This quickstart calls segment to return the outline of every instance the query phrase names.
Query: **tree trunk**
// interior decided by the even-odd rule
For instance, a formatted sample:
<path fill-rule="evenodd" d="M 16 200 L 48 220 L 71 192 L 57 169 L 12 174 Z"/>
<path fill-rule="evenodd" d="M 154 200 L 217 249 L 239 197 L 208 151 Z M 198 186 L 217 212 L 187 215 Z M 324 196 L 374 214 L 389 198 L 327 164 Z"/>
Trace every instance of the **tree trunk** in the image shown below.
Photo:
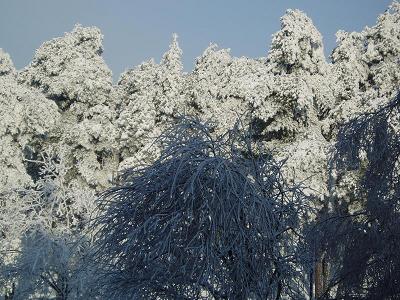
<path fill-rule="evenodd" d="M 315 295 L 316 299 L 320 299 L 318 298 L 321 297 L 324 291 L 323 269 L 323 263 L 322 259 L 319 259 L 316 263 L 315 268 L 314 279 L 315 291 Z"/>
<path fill-rule="evenodd" d="M 315 298 L 318 299 L 325 293 L 327 287 L 328 281 L 328 265 L 326 261 L 325 256 L 323 253 L 322 255 L 320 255 L 315 265 L 314 278 L 315 294 Z"/>

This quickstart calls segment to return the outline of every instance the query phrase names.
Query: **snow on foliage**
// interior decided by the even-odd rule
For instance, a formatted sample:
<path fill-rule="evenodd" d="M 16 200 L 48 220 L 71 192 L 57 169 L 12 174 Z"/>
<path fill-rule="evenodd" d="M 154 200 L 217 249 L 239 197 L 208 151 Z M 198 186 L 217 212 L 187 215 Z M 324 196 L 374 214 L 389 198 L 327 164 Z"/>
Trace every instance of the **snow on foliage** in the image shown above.
<path fill-rule="evenodd" d="M 381 105 L 388 103 L 396 94 L 400 87 L 400 74 L 399 70 L 400 64 L 400 4 L 394 1 L 390 8 L 383 14 L 378 17 L 377 24 L 371 28 L 367 27 L 360 33 L 354 32 L 348 33 L 340 30 L 337 34 L 338 45 L 334 50 L 332 54 L 332 65 L 333 81 L 332 85 L 337 105 L 330 113 L 329 120 L 330 127 L 336 128 L 340 125 L 348 121 L 353 117 L 361 113 L 375 110 Z"/>
<path fill-rule="evenodd" d="M 43 44 L 37 51 L 31 64 L 19 72 L 15 70 L 8 55 L 1 51 L 1 63 L 2 97 L 5 107 L 2 111 L 7 115 L 14 114 L 14 118 L 5 118 L 5 127 L 13 131 L 20 127 L 23 109 L 12 109 L 21 97 L 17 93 L 29 94 L 34 92 L 35 104 L 31 109 L 41 108 L 26 114 L 36 122 L 35 132 L 29 136 L 19 133 L 22 145 L 15 145 L 2 134 L 5 154 L 10 147 L 20 151 L 26 146 L 31 149 L 24 156 L 35 157 L 44 145 L 62 145 L 69 150 L 68 161 L 74 168 L 69 177 L 91 187 L 100 189 L 109 186 L 114 172 L 135 162 L 152 162 L 157 156 L 158 150 L 151 147 L 152 141 L 168 124 L 181 114 L 193 114 L 204 120 L 212 120 L 219 124 L 216 132 L 222 132 L 232 126 L 238 117 L 255 126 L 259 140 L 273 146 L 304 140 L 321 132 L 328 144 L 334 137 L 339 126 L 360 112 L 375 108 L 392 97 L 399 86 L 399 4 L 395 1 L 389 10 L 379 17 L 376 25 L 359 33 L 338 32 L 338 45 L 332 54 L 332 62 L 328 63 L 324 57 L 322 37 L 309 18 L 300 10 L 288 10 L 281 20 L 281 28 L 273 37 L 272 44 L 267 57 L 258 59 L 232 57 L 227 49 L 220 49 L 214 44 L 210 45 L 197 60 L 194 70 L 188 74 L 182 72 L 181 51 L 175 33 L 169 48 L 159 64 L 150 60 L 122 74 L 117 85 L 113 86 L 111 72 L 102 59 L 102 35 L 97 28 L 77 25 L 72 32 Z M 23 175 L 23 167 L 15 161 L 14 168 Z"/>
<path fill-rule="evenodd" d="M 42 142 L 44 137 L 51 135 L 51 131 L 55 128 L 59 116 L 56 105 L 41 93 L 31 88 L 19 85 L 16 77 L 17 73 L 8 55 L 0 49 L 0 60 L 1 64 L 0 79 L 0 117 L 1 121 L 0 132 L 0 190 L 7 187 L 17 187 L 29 183 L 31 179 L 23 162 L 24 152 L 29 152 L 31 147 Z"/>
<path fill-rule="evenodd" d="M 155 63 L 154 60 L 150 60 L 122 74 L 118 82 L 116 89 L 121 100 L 121 104 L 117 111 L 118 117 L 116 122 L 121 132 L 120 144 L 119 146 L 121 157 L 125 162 L 120 166 L 123 170 L 124 165 L 129 165 L 126 161 L 143 162 L 150 162 L 157 157 L 157 150 L 151 149 L 151 145 L 155 137 L 159 135 L 168 123 L 176 116 L 178 112 L 182 113 L 184 84 L 181 60 L 182 51 L 179 47 L 175 34 L 169 50 L 165 53 L 160 64 Z"/>
<path fill-rule="evenodd" d="M 19 79 L 29 85 L 39 88 L 47 97 L 52 98 L 57 102 L 61 109 L 66 109 L 75 102 L 82 103 L 86 103 L 91 106 L 98 104 L 103 104 L 109 102 L 109 95 L 112 89 L 112 83 L 111 72 L 106 65 L 101 56 L 102 50 L 102 36 L 98 28 L 92 27 L 84 28 L 77 24 L 71 33 L 67 33 L 64 37 L 54 39 L 43 44 L 36 52 L 31 64 L 19 73 Z"/>
<path fill-rule="evenodd" d="M 274 74 L 286 74 L 294 72 L 308 72 L 311 74 L 321 73 L 326 64 L 323 49 L 322 37 L 311 21 L 304 13 L 299 10 L 293 10 L 289 9 L 281 19 L 281 30 L 274 34 L 272 41 L 271 48 L 268 55 L 270 66 Z"/>
<path fill-rule="evenodd" d="M 41 178 L 31 187 L 4 190 L 0 195 L 0 230 L 2 234 L 0 248 L 4 261 L 0 268 L 1 289 L 8 288 L 13 284 L 15 288 L 14 295 L 17 299 L 27 299 L 34 295 L 56 295 L 62 299 L 67 299 L 68 295 L 74 298 L 82 297 L 87 291 L 91 277 L 89 268 L 83 267 L 90 243 L 85 235 L 88 229 L 89 220 L 95 206 L 95 194 L 93 190 L 88 188 L 83 188 L 72 183 L 68 183 L 66 175 L 70 167 L 66 166 L 64 158 L 56 155 L 54 150 L 46 150 L 36 163 L 40 165 L 40 172 Z"/>
<path fill-rule="evenodd" d="M 92 187 L 104 187 L 108 185 L 114 171 L 118 164 L 118 130 L 115 125 L 117 98 L 112 83 L 112 75 L 101 56 L 102 51 L 102 35 L 96 27 L 83 28 L 78 24 L 71 33 L 67 33 L 64 37 L 54 39 L 43 44 L 37 51 L 31 64 L 19 73 L 18 78 L 20 83 L 39 90 L 50 100 L 57 105 L 60 114 L 58 118 L 59 124 L 53 131 L 54 137 L 43 142 L 47 145 L 63 145 L 65 150 L 69 152 L 67 156 L 68 164 L 75 167 L 71 172 L 71 180 L 76 180 Z"/>
<path fill-rule="evenodd" d="M 5 74 L 15 73 L 16 71 L 14 67 L 13 63 L 8 53 L 4 52 L 3 49 L 0 48 L 0 75 L 7 75 Z"/>
<path fill-rule="evenodd" d="M 295 233 L 307 199 L 299 187 L 287 185 L 280 171 L 282 164 L 274 160 L 270 154 L 254 145 L 248 133 L 238 125 L 223 135 L 212 138 L 212 127 L 204 124 L 195 119 L 183 119 L 179 124 L 166 131 L 160 138 L 162 149 L 160 157 L 155 163 L 147 167 L 127 170 L 121 177 L 122 184 L 103 193 L 99 205 L 104 212 L 94 221 L 99 228 L 96 239 L 95 257 L 101 267 L 101 280 L 98 285 L 110 299 L 201 299 L 205 293 L 211 299 L 262 299 L 270 297 L 277 299 L 283 294 L 296 298 L 303 294 L 296 283 L 301 252 L 298 246 L 302 241 Z"/>
<path fill-rule="evenodd" d="M 337 32 L 337 44 L 328 61 L 324 56 L 322 36 L 309 18 L 300 10 L 288 10 L 281 20 L 281 29 L 274 34 L 267 56 L 262 58 L 233 57 L 228 49 L 221 49 L 213 43 L 197 58 L 194 69 L 188 73 L 183 72 L 181 54 L 177 34 L 173 35 L 169 48 L 158 63 L 151 59 L 122 73 L 117 83 L 113 85 L 111 72 L 102 57 L 102 35 L 98 28 L 77 26 L 63 36 L 44 43 L 36 52 L 32 62 L 22 70 L 16 70 L 9 55 L 0 49 L 0 195 L 9 194 L 1 201 L 8 204 L 1 208 L 1 226 L 22 230 L 11 244 L 22 247 L 20 235 L 27 231 L 26 226 L 17 222 L 11 224 L 6 217 L 17 205 L 13 219 L 24 219 L 29 223 L 30 210 L 25 208 L 30 202 L 21 202 L 19 193 L 11 196 L 10 191 L 24 189 L 36 191 L 42 189 L 36 185 L 45 179 L 38 164 L 45 149 L 52 149 L 63 161 L 66 169 L 63 178 L 66 189 L 100 191 L 111 186 L 116 172 L 140 164 L 151 164 L 158 158 L 161 149 L 153 140 L 182 115 L 190 114 L 214 124 L 212 135 L 216 136 L 232 128 L 238 118 L 252 129 L 253 138 L 278 158 L 287 159 L 281 172 L 290 184 L 302 183 L 308 187 L 307 194 L 313 196 L 318 207 L 327 206 L 325 199 L 329 196 L 328 183 L 336 187 L 336 199 L 352 209 L 354 194 L 357 190 L 359 173 L 349 172 L 328 182 L 328 153 L 343 125 L 355 117 L 375 110 L 391 101 L 400 88 L 400 4 L 396 0 L 388 10 L 378 17 L 376 25 L 366 28 L 360 32 Z M 64 223 L 59 232 L 44 231 L 47 245 L 66 245 L 60 240 L 77 238 Z M 30 245 L 32 240 L 25 238 L 23 247 Z M 58 218 L 54 218 L 55 225 L 64 222 Z M 399 128 L 398 122 L 392 121 L 390 125 Z"/>

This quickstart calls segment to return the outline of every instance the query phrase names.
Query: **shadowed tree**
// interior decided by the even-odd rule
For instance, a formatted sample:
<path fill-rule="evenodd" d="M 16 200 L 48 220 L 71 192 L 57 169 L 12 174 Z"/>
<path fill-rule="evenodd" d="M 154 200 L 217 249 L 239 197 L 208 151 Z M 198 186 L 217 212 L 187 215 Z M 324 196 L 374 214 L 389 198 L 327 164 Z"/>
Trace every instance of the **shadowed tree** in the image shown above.
<path fill-rule="evenodd" d="M 165 132 L 159 139 L 163 149 L 160 158 L 150 166 L 128 169 L 120 176 L 121 184 L 103 193 L 99 201 L 99 207 L 102 213 L 95 221 L 97 244 L 95 258 L 102 268 L 100 284 L 109 297 L 116 299 L 280 299 L 285 295 L 293 298 L 301 298 L 302 286 L 297 283 L 300 271 L 299 256 L 301 237 L 297 231 L 305 197 L 299 188 L 286 185 L 281 173 L 282 162 L 278 162 L 249 139 L 250 133 L 242 133 L 238 125 L 224 135 L 213 138 L 211 127 L 196 120 L 184 118 L 178 125 Z"/>
<path fill-rule="evenodd" d="M 320 242 L 326 250 L 327 258 L 332 264 L 331 273 L 324 297 L 329 298 L 333 289 L 337 289 L 335 299 L 398 299 L 400 295 L 400 224 L 400 94 L 386 105 L 372 113 L 361 115 L 343 126 L 339 132 L 337 142 L 332 160 L 333 171 L 336 175 L 336 181 L 340 181 L 350 173 L 355 174 L 353 182 L 355 187 L 346 196 L 352 204 L 334 199 L 337 205 L 318 225 L 318 229 L 322 235 Z"/>

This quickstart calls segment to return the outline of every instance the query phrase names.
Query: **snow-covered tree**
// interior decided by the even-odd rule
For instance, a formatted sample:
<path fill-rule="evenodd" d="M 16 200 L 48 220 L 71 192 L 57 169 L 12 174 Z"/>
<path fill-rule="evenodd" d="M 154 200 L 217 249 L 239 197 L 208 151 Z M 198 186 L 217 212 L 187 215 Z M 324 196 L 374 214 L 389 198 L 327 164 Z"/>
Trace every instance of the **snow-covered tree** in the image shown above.
<path fill-rule="evenodd" d="M 173 35 L 173 39 L 169 49 L 164 55 L 160 64 L 156 64 L 154 60 L 150 60 L 122 74 L 116 87 L 118 95 L 121 99 L 121 104 L 117 111 L 118 115 L 117 123 L 121 134 L 119 145 L 122 161 L 120 168 L 122 169 L 138 162 L 150 162 L 157 157 L 157 149 L 151 146 L 155 138 L 160 134 L 163 128 L 169 123 L 179 114 L 183 114 L 183 100 L 184 82 L 181 59 L 182 51 L 179 47 L 177 40 L 177 35 Z"/>
<path fill-rule="evenodd" d="M 29 155 L 31 148 L 35 145 L 42 144 L 44 140 L 52 137 L 52 132 L 56 127 L 59 116 L 56 105 L 51 101 L 45 98 L 43 94 L 31 88 L 19 85 L 16 78 L 17 74 L 9 55 L 4 52 L 0 49 L 0 142 L 0 191 L 6 188 L 19 187 L 31 183 L 30 170 L 24 162 L 24 156 Z"/>
<path fill-rule="evenodd" d="M 112 172 L 116 170 L 119 161 L 118 154 L 118 131 L 115 124 L 117 102 L 112 84 L 112 75 L 101 56 L 102 50 L 102 36 L 99 30 L 94 27 L 84 28 L 77 25 L 71 33 L 67 33 L 64 37 L 54 39 L 43 44 L 37 51 L 31 64 L 19 73 L 18 78 L 20 83 L 41 91 L 46 97 L 57 105 L 60 112 L 59 125 L 53 132 L 56 137 L 43 143 L 47 145 L 61 145 L 69 151 L 68 164 L 73 167 L 69 176 L 70 180 L 78 180 L 81 184 L 99 188 L 108 186 L 112 177 Z"/>
<path fill-rule="evenodd" d="M 96 238 L 95 258 L 101 267 L 102 275 L 99 284 L 109 298 L 116 299 L 266 299 L 295 298 L 304 295 L 303 285 L 297 285 L 300 272 L 301 238 L 298 226 L 307 202 L 299 187 L 287 185 L 280 171 L 282 163 L 274 160 L 270 154 L 254 146 L 250 135 L 238 126 L 221 136 L 213 138 L 211 134 L 212 128 L 194 119 L 183 119 L 180 123 L 164 133 L 159 141 L 162 145 L 161 155 L 151 166 L 128 168 L 120 178 L 121 184 L 103 193 L 99 205 L 102 211 L 94 224 L 99 228 Z"/>
<path fill-rule="evenodd" d="M 268 58 L 272 71 L 276 74 L 288 74 L 302 70 L 312 74 L 321 73 L 326 63 L 323 51 L 322 37 L 311 21 L 304 13 L 299 10 L 293 10 L 289 9 L 281 19 L 281 30 L 274 34 Z"/>
<path fill-rule="evenodd" d="M 62 156 L 55 157 L 53 152 L 44 152 L 41 160 L 36 162 L 40 165 L 40 179 L 36 181 L 35 185 L 29 188 L 11 189 L 3 192 L 0 199 L 1 203 L 0 210 L 1 250 L 4 260 L 0 266 L 0 286 L 6 293 L 12 291 L 14 299 L 27 299 L 34 296 L 49 297 L 54 294 L 58 299 L 74 299 L 83 298 L 90 292 L 91 280 L 94 276 L 87 258 L 90 247 L 90 241 L 86 235 L 91 214 L 95 206 L 95 196 L 94 191 L 68 182 L 66 176 L 68 169 Z M 62 150 L 56 152 L 62 153 Z"/>
<path fill-rule="evenodd" d="M 332 159 L 332 175 L 336 178 L 346 177 L 351 179 L 339 187 L 331 186 L 332 196 L 329 200 L 331 209 L 324 214 L 313 233 L 317 241 L 326 252 L 326 258 L 331 266 L 329 274 L 325 274 L 325 281 L 323 288 L 324 299 L 345 299 L 349 297 L 364 299 L 395 299 L 399 297 L 400 259 L 398 249 L 399 245 L 400 167 L 400 93 L 397 97 L 391 100 L 388 104 L 369 114 L 363 114 L 347 123 L 339 130 L 338 139 Z"/>
<path fill-rule="evenodd" d="M 347 122 L 356 115 L 366 112 L 375 110 L 381 105 L 388 103 L 396 94 L 400 86 L 400 78 L 399 71 L 400 63 L 399 59 L 400 53 L 400 40 L 399 36 L 400 20 L 400 3 L 395 1 L 385 13 L 379 16 L 376 25 L 371 28 L 367 27 L 361 32 L 350 32 L 338 31 L 337 36 L 338 45 L 334 50 L 332 54 L 333 67 L 332 68 L 332 88 L 334 92 L 336 100 L 336 107 L 330 112 L 329 123 L 330 131 L 337 130 L 340 125 Z"/>

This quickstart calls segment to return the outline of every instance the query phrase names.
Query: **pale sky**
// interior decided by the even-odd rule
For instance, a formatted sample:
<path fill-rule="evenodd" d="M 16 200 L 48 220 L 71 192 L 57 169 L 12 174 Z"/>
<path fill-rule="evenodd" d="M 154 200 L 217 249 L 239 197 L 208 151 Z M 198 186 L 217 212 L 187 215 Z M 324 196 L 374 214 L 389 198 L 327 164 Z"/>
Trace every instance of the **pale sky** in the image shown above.
<path fill-rule="evenodd" d="M 326 54 L 329 55 L 336 43 L 335 33 L 340 29 L 348 31 L 361 31 L 366 25 L 373 26 L 378 15 L 386 10 L 392 1 L 388 0 L 257 0 L 246 1 L 230 0 L 225 1 L 211 0 L 153 0 L 139 1 L 117 0 L 70 0 L 66 1 L 54 0 L 0 0 L 0 47 L 10 54 L 16 67 L 20 70 L 31 61 L 36 49 L 44 42 L 72 30 L 76 22 L 86 26 L 98 26 L 104 35 L 104 58 L 114 75 L 114 80 L 118 79 L 121 72 L 153 57 L 157 62 L 168 48 L 172 35 L 175 31 L 179 37 L 179 43 L 183 51 L 183 63 L 186 71 L 192 70 L 195 60 L 211 42 L 216 43 L 223 48 L 231 48 L 232 55 L 237 56 L 257 57 L 266 56 L 271 40 L 271 35 L 280 28 L 280 18 L 288 8 L 299 8 L 310 17 L 323 36 Z"/>

